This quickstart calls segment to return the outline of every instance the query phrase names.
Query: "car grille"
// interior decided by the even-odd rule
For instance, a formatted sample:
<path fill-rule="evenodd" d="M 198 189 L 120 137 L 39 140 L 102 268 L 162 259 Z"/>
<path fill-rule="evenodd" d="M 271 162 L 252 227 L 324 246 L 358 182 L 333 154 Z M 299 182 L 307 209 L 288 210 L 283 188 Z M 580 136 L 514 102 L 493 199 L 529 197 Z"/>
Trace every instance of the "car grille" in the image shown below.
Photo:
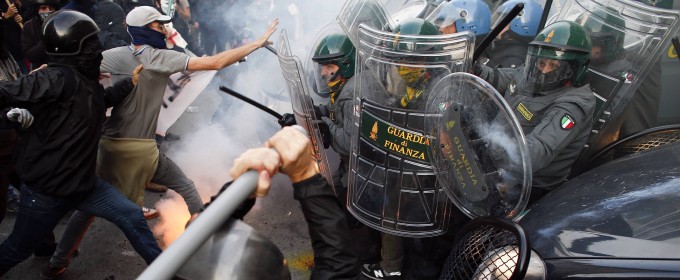
<path fill-rule="evenodd" d="M 512 274 L 517 274 L 513 279 L 517 279 L 523 275 L 526 268 L 523 264 L 518 264 L 521 260 L 524 264 L 528 258 L 526 254 L 526 246 L 521 253 L 520 248 L 527 245 L 523 232 L 517 233 L 519 226 L 507 220 L 511 227 L 490 223 L 479 224 L 473 227 L 466 226 L 467 230 L 463 229 L 458 238 L 458 242 L 454 245 L 441 273 L 440 279 L 511 279 Z"/>

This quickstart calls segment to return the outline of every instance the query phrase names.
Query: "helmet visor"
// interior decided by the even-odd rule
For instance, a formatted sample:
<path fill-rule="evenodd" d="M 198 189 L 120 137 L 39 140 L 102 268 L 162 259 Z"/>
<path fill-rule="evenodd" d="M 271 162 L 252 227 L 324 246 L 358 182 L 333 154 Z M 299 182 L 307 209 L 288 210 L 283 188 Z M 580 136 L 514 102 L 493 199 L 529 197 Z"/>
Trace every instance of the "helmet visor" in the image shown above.
<path fill-rule="evenodd" d="M 531 47 L 525 62 L 525 72 L 526 82 L 525 89 L 530 92 L 537 93 L 544 93 L 552 91 L 562 87 L 574 76 L 573 66 L 570 60 L 562 60 L 550 55 L 546 55 L 545 52 L 540 51 L 541 47 Z M 532 48 L 537 51 L 532 52 Z"/>
<path fill-rule="evenodd" d="M 334 68 L 338 65 L 331 63 L 314 63 L 314 73 L 313 73 L 315 88 L 316 93 L 322 96 L 327 96 L 331 94 L 333 90 L 328 84 L 332 85 L 332 83 L 339 75 L 339 68 Z"/>

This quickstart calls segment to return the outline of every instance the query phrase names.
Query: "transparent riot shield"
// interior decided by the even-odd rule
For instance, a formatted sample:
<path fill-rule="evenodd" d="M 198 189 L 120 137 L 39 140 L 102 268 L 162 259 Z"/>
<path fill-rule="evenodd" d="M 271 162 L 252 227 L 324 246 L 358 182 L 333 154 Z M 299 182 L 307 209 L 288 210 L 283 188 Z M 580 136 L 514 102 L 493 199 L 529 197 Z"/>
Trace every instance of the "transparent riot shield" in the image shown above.
<path fill-rule="evenodd" d="M 391 31 L 395 25 L 389 16 L 385 8 L 379 0 L 348 0 L 343 7 L 338 15 L 337 20 L 342 28 L 356 47 L 359 43 L 358 34 L 359 25 L 369 26 L 377 30 Z"/>
<path fill-rule="evenodd" d="M 354 77 L 360 80 L 355 83 L 356 125 L 352 131 L 352 148 L 350 159 L 348 198 L 348 209 L 358 220 L 375 229 L 392 234 L 410 237 L 423 237 L 440 235 L 447 231 L 449 216 L 452 206 L 437 179 L 427 149 L 431 139 L 425 134 L 426 100 L 436 81 L 453 72 L 465 71 L 469 65 L 475 38 L 469 33 L 430 36 L 416 35 L 400 35 L 382 31 L 360 24 L 358 32 L 358 53 L 357 65 L 362 68 Z"/>
<path fill-rule="evenodd" d="M 595 154 L 608 144 L 616 140 L 626 117 L 633 117 L 624 115 L 624 110 L 634 96 L 654 95 L 653 91 L 661 90 L 650 90 L 646 83 L 660 83 L 660 77 L 647 76 L 651 69 L 658 68 L 658 59 L 669 43 L 672 36 L 680 30 L 680 11 L 663 9 L 645 5 L 641 3 L 624 0 L 568 0 L 562 2 L 563 6 L 558 15 L 550 21 L 570 20 L 582 25 L 590 35 L 593 47 L 591 54 L 591 86 L 595 91 L 598 102 L 598 115 L 592 117 L 597 121 L 584 150 L 575 164 L 576 169 L 572 174 L 579 174 L 578 166 L 585 166 Z M 612 89 L 603 88 L 605 84 L 611 84 Z"/>
<path fill-rule="evenodd" d="M 292 108 L 297 124 L 303 126 L 310 136 L 314 150 L 313 155 L 317 163 L 320 172 L 332 186 L 332 172 L 322 140 L 323 139 L 318 124 L 322 121 L 315 116 L 312 100 L 305 75 L 302 68 L 302 64 L 298 58 L 292 54 L 285 30 L 282 29 L 277 50 L 279 60 L 283 75 L 287 83 L 291 100 Z"/>
<path fill-rule="evenodd" d="M 437 176 L 451 200 L 467 215 L 472 218 L 487 216 L 514 217 L 526 207 L 531 185 L 531 176 L 530 157 L 523 132 L 512 110 L 496 90 L 484 80 L 467 73 L 453 73 L 440 80 L 430 93 L 427 105 L 427 115 L 425 125 L 430 141 L 428 153 Z"/>
<path fill-rule="evenodd" d="M 383 5 L 388 14 L 395 24 L 399 24 L 403 20 L 414 18 L 422 18 L 436 7 L 440 1 L 436 0 L 383 0 Z"/>

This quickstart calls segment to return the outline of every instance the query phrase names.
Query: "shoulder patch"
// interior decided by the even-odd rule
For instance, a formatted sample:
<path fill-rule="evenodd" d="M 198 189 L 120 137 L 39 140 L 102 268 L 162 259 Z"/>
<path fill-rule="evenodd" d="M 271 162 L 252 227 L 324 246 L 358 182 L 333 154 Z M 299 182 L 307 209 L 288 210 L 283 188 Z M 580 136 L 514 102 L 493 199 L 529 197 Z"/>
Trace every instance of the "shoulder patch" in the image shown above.
<path fill-rule="evenodd" d="M 575 124 L 574 119 L 573 117 L 568 114 L 564 114 L 560 122 L 561 128 L 564 130 L 568 130 L 572 129 Z"/>

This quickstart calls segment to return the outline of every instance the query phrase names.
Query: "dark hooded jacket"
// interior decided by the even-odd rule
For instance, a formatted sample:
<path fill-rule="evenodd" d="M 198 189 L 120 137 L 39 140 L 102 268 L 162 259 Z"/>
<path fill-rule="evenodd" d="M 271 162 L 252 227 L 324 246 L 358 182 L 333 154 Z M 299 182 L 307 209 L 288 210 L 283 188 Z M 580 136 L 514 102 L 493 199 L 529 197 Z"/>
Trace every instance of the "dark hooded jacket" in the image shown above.
<path fill-rule="evenodd" d="M 23 133 L 14 156 L 15 167 L 21 178 L 28 186 L 40 193 L 60 197 L 67 197 L 85 193 L 94 187 L 95 180 L 95 170 L 97 150 L 106 108 L 118 104 L 129 94 L 133 87 L 130 79 L 123 80 L 106 90 L 100 85 L 95 75 L 81 73 L 90 68 L 82 66 L 82 59 L 86 58 L 98 67 L 99 62 L 91 57 L 101 57 L 101 51 L 92 51 L 92 54 L 58 58 L 63 62 L 71 62 L 71 65 L 52 63 L 46 68 L 22 77 L 15 81 L 0 84 L 0 107 L 12 106 L 28 109 L 34 116 L 34 124 Z M 92 50 L 99 48 L 95 46 Z"/>
<path fill-rule="evenodd" d="M 43 64 L 47 64 L 49 61 L 49 56 L 47 55 L 45 46 L 42 40 L 42 36 L 41 29 L 43 21 L 39 17 L 35 17 L 24 24 L 24 28 L 22 31 L 22 36 L 21 41 L 22 49 L 26 57 L 32 65 L 36 68 Z"/>
<path fill-rule="evenodd" d="M 131 41 L 131 38 L 125 27 L 125 20 L 126 14 L 119 5 L 109 0 L 99 0 L 95 6 L 95 15 L 94 20 L 100 30 L 98 37 L 105 50 L 111 49 L 117 47 L 130 45 Z"/>

